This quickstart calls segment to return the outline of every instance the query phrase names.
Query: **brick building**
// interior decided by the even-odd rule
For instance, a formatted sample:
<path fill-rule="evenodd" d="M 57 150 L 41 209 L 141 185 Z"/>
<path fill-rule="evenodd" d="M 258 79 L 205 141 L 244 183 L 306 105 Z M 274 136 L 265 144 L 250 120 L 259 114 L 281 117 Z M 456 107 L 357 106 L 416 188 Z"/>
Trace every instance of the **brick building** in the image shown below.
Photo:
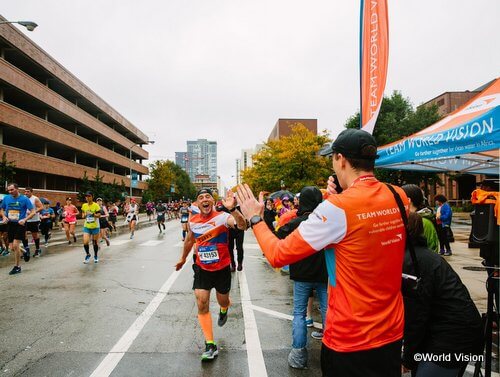
<path fill-rule="evenodd" d="M 91 179 L 99 172 L 105 183 L 124 181 L 128 191 L 131 184 L 130 171 L 138 175 L 138 183 L 133 185 L 133 196 L 140 196 L 147 185 L 141 178 L 148 173 L 148 168 L 141 163 L 148 158 L 148 153 L 141 146 L 148 143 L 148 137 L 132 124 L 36 44 L 10 24 L 2 24 L 0 28 L 0 156 L 5 152 L 8 161 L 14 161 L 16 174 L 14 179 L 21 187 L 32 186 L 37 194 L 50 200 L 63 202 L 65 197 L 76 193 L 80 179 L 86 174 Z"/>
<path fill-rule="evenodd" d="M 284 119 L 280 118 L 276 123 L 268 138 L 268 141 L 273 140 L 277 140 L 283 137 L 290 136 L 292 128 L 293 125 L 302 124 L 315 135 L 317 135 L 317 119 Z"/>

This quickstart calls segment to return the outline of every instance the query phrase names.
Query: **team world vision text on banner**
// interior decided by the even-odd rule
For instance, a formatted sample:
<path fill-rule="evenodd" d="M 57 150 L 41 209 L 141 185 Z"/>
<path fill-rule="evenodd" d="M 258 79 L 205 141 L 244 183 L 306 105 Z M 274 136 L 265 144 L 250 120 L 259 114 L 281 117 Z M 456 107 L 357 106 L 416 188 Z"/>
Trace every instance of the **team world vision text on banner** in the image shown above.
<path fill-rule="evenodd" d="M 389 45 L 388 34 L 388 23 L 387 0 L 361 0 L 360 31 L 360 89 L 361 105 L 360 116 L 362 129 L 372 134 L 374 129 L 381 105 L 385 88 L 387 74 Z"/>

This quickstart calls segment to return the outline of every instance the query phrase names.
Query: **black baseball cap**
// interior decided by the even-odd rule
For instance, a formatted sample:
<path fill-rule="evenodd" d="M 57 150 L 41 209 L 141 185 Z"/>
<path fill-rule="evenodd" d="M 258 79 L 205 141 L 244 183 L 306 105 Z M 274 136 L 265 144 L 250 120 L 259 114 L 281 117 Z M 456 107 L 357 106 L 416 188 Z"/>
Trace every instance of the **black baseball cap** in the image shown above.
<path fill-rule="evenodd" d="M 376 154 L 369 154 L 363 153 L 363 148 L 370 146 L 377 148 L 377 144 L 374 137 L 366 131 L 358 129 L 346 129 L 339 134 L 335 141 L 325 146 L 319 153 L 323 156 L 327 156 L 336 153 L 340 153 L 346 157 L 350 158 L 370 160 L 374 160 L 380 157 Z"/>
<path fill-rule="evenodd" d="M 208 193 L 209 194 L 212 196 L 213 196 L 212 190 L 208 188 L 203 188 L 201 189 L 197 192 L 196 198 L 197 196 L 197 199 L 199 195 L 206 194 Z"/>
<path fill-rule="evenodd" d="M 92 196 L 93 198 L 93 193 L 91 191 L 87 191 L 84 196 Z"/>

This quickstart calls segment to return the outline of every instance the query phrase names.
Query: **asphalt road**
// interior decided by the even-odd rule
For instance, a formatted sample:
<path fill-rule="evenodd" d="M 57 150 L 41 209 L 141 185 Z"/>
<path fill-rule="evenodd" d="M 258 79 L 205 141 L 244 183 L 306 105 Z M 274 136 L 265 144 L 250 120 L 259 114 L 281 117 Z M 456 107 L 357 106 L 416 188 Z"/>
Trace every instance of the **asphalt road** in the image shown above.
<path fill-rule="evenodd" d="M 12 266 L 12 257 L 0 257 L 0 376 L 183 376 L 320 376 L 319 357 L 321 342 L 309 337 L 309 370 L 297 371 L 288 367 L 287 360 L 291 339 L 292 288 L 289 277 L 271 268 L 264 259 L 251 233 L 246 233 L 244 270 L 233 274 L 231 296 L 232 304 L 226 326 L 217 328 L 216 319 L 218 307 L 213 296 L 211 306 L 214 322 L 214 335 L 220 351 L 218 359 L 211 363 L 200 363 L 200 354 L 204 350 L 203 337 L 197 321 L 197 310 L 192 289 L 192 269 L 189 261 L 179 273 L 174 272 L 174 265 L 180 255 L 182 246 L 179 222 L 169 222 L 165 234 L 159 236 L 157 227 L 142 228 L 131 241 L 126 233 L 113 238 L 111 247 L 102 246 L 99 264 L 83 264 L 84 252 L 80 242 L 73 246 L 62 244 L 48 247 L 43 256 L 22 264 L 22 273 L 15 276 L 7 275 Z M 320 322 L 319 310 L 314 311 L 314 320 Z"/>
<path fill-rule="evenodd" d="M 291 344 L 292 287 L 289 277 L 271 268 L 264 258 L 251 232 L 246 232 L 244 270 L 233 274 L 231 297 L 232 303 L 226 325 L 220 329 L 216 323 L 218 308 L 214 296 L 211 303 L 215 339 L 219 347 L 219 357 L 213 363 L 201 363 L 200 356 L 204 349 L 203 336 L 197 321 L 197 310 L 192 289 L 192 273 L 190 260 L 178 274 L 173 270 L 182 250 L 180 224 L 177 220 L 167 223 L 166 233 L 159 235 L 156 226 L 142 227 L 131 241 L 126 233 L 113 237 L 111 247 L 102 246 L 99 264 L 83 264 L 84 253 L 80 237 L 78 244 L 69 246 L 63 241 L 57 240 L 44 250 L 43 256 L 22 264 L 23 273 L 13 276 L 7 275 L 13 264 L 13 256 L 0 258 L 0 376 L 202 376 L 248 376 L 255 377 L 278 376 L 320 376 L 319 360 L 321 343 L 309 337 L 309 369 L 304 372 L 288 368 L 287 357 Z M 313 316 L 316 322 L 320 322 L 319 312 L 316 308 Z M 472 375 L 470 366 L 466 376 Z"/>

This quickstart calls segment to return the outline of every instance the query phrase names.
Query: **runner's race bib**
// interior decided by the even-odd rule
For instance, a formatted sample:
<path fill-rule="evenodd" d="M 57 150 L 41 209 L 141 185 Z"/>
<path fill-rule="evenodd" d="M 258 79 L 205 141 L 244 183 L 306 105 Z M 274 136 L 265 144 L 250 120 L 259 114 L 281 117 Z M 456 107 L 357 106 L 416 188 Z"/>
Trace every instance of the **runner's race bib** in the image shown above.
<path fill-rule="evenodd" d="M 86 221 L 87 223 L 91 223 L 95 222 L 95 219 L 94 214 L 95 213 L 87 212 L 86 217 Z"/>
<path fill-rule="evenodd" d="M 8 215 L 8 219 L 11 221 L 19 221 L 20 213 L 20 211 L 18 210 L 9 210 Z"/>
<path fill-rule="evenodd" d="M 200 260 L 201 264 L 211 264 L 219 262 L 219 254 L 216 246 L 199 246 L 198 249 L 198 253 Z"/>
<path fill-rule="evenodd" d="M 181 218 L 181 222 L 187 222 L 188 220 L 188 215 L 182 215 Z"/>

